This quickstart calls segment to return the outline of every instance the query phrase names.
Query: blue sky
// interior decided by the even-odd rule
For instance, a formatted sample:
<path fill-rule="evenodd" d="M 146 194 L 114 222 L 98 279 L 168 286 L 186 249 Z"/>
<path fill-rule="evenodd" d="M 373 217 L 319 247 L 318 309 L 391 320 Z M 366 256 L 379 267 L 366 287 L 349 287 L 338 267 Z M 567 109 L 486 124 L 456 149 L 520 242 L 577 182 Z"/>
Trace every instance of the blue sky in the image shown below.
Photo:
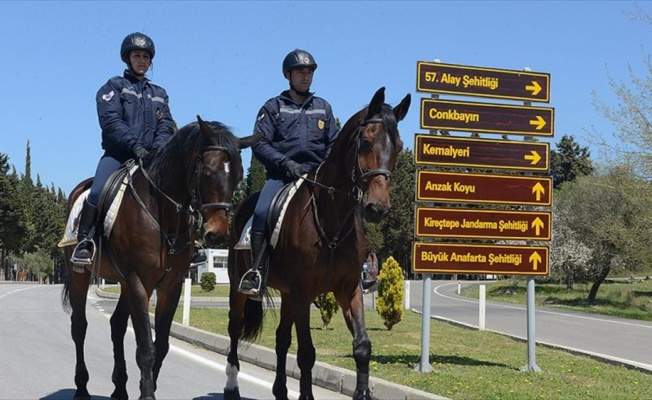
<path fill-rule="evenodd" d="M 343 121 L 367 104 L 378 87 L 386 86 L 386 101 L 395 106 L 408 92 L 413 96 L 412 108 L 399 127 L 406 147 L 414 149 L 414 134 L 427 132 L 419 128 L 419 99 L 430 94 L 416 92 L 416 61 L 440 60 L 445 63 L 518 70 L 528 67 L 533 71 L 551 73 L 551 103 L 537 105 L 555 108 L 555 138 L 541 139 L 555 144 L 564 134 L 572 135 L 596 155 L 584 132 L 593 126 L 608 136 L 613 129 L 592 106 L 593 90 L 608 104 L 617 104 L 608 84 L 608 76 L 627 80 L 629 64 L 643 73 L 643 48 L 652 26 L 629 18 L 626 13 L 635 11 L 637 6 L 652 15 L 652 3 L 619 1 L 503 1 L 401 1 L 276 1 L 54 2 L 21 1 L 0 3 L 0 81 L 3 92 L 0 96 L 0 149 L 20 173 L 24 173 L 26 144 L 30 141 L 33 179 L 38 175 L 45 186 L 53 185 L 69 193 L 79 181 L 93 175 L 101 152 L 94 94 L 111 77 L 122 73 L 124 66 L 119 57 L 119 45 L 126 34 L 139 30 L 152 37 L 158 50 L 149 77 L 169 92 L 172 114 L 180 127 L 195 120 L 197 113 L 205 120 L 218 120 L 232 127 L 237 136 L 250 135 L 258 108 L 270 97 L 275 96 L 288 86 L 281 73 L 282 57 L 297 47 L 311 51 L 319 65 L 311 89 L 332 104 L 335 115 Z M 449 99 L 492 102 L 489 98 L 441 97 Z M 244 150 L 245 169 L 249 164 L 251 152 Z"/>

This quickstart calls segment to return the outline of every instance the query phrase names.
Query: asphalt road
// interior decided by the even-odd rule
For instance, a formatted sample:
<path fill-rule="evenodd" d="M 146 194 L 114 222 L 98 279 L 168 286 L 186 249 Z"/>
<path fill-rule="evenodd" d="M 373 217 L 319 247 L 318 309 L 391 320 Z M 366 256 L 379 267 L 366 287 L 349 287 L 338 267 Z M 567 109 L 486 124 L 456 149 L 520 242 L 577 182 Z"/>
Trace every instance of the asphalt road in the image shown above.
<path fill-rule="evenodd" d="M 573 350 L 602 359 L 630 365 L 645 370 L 652 371 L 652 323 L 641 321 L 558 310 L 551 308 L 535 308 L 535 339 L 537 343 Z M 479 300 L 457 295 L 458 281 L 431 281 L 432 291 L 430 317 L 451 321 L 478 328 L 479 324 Z M 487 330 L 527 340 L 527 307 L 487 301 L 486 306 L 485 325 Z M 410 283 L 410 307 L 421 312 L 423 281 L 418 281 Z M 484 282 L 461 282 L 461 286 L 482 284 Z M 526 353 L 523 360 L 527 360 Z"/>
<path fill-rule="evenodd" d="M 0 399 L 72 399 L 75 388 L 73 379 L 75 364 L 75 350 L 70 334 L 70 316 L 63 311 L 60 298 L 62 285 L 10 284 L 0 284 Z M 158 381 L 157 399 L 222 399 L 226 378 L 224 371 L 226 363 L 225 356 L 204 350 L 172 338 L 170 351 L 164 362 Z M 97 298 L 94 287 L 89 293 L 87 307 L 88 329 L 86 340 L 86 363 L 90 373 L 89 390 L 95 399 L 108 399 L 114 387 L 111 382 L 112 360 L 112 347 L 110 336 L 109 318 L 115 304 L 115 300 Z M 271 385 L 275 372 L 242 362 L 239 377 L 241 395 L 246 399 L 263 399 L 272 398 Z M 138 397 L 139 371 L 135 362 L 135 337 L 130 327 L 125 338 L 125 352 L 129 376 L 128 391 L 131 398 Z M 314 391 L 316 398 L 329 399 L 343 399 L 347 396 L 315 386 Z M 298 381 L 288 377 L 289 398 L 298 398 Z"/>

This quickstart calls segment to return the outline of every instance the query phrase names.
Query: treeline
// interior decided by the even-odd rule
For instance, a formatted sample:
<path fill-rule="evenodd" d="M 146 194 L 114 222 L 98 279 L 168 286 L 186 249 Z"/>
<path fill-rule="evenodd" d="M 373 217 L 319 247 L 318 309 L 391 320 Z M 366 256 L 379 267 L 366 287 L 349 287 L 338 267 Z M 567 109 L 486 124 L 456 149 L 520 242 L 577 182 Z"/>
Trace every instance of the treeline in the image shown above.
<path fill-rule="evenodd" d="M 579 146 L 572 136 L 564 135 L 551 152 L 550 167 L 554 187 L 552 241 L 541 245 L 550 246 L 550 276 L 543 278 L 566 284 L 569 289 L 578 283 L 591 284 L 589 302 L 593 302 L 600 286 L 610 274 L 631 275 L 652 271 L 652 235 L 648 234 L 652 222 L 652 192 L 649 180 L 640 179 L 627 164 L 612 164 L 598 168 L 593 165 L 588 148 Z M 28 142 L 25 175 L 18 174 L 5 155 L 0 152 L 0 254 L 2 262 L 1 274 L 6 280 L 15 279 L 19 272 L 26 272 L 32 280 L 60 282 L 63 269 L 63 253 L 57 246 L 65 228 L 65 210 L 67 199 L 61 189 L 44 186 L 37 175 L 36 182 L 32 182 L 30 170 L 30 151 Z M 398 263 L 407 279 L 419 278 L 411 272 L 411 250 L 414 239 L 416 171 L 413 150 L 405 149 L 399 154 L 396 168 L 392 175 L 391 198 L 392 208 L 388 216 L 377 224 L 365 223 L 369 252 L 375 252 L 382 262 L 392 256 Z M 265 179 L 264 167 L 253 157 L 246 178 L 239 185 L 233 199 L 234 207 L 248 195 L 261 189 Z M 460 207 L 460 204 L 436 204 L 436 206 Z M 220 247 L 227 248 L 225 239 Z"/>
<path fill-rule="evenodd" d="M 65 227 L 65 210 L 67 199 L 63 191 L 59 188 L 43 185 L 38 174 L 35 183 L 31 177 L 31 168 L 30 147 L 28 142 L 26 153 L 26 165 L 24 174 L 18 174 L 14 165 L 10 165 L 8 156 L 0 151 L 0 260 L 2 264 L 0 271 L 0 279 L 15 280 L 19 277 L 44 282 L 60 282 L 63 263 L 63 252 L 57 246 Z"/>

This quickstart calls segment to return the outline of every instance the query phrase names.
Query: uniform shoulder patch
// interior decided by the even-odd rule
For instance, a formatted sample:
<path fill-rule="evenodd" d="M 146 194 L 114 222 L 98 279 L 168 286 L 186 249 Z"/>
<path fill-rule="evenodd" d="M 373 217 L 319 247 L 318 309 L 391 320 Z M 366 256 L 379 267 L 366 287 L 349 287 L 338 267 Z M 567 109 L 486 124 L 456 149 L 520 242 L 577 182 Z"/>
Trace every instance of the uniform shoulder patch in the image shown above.
<path fill-rule="evenodd" d="M 102 99 L 105 101 L 109 101 L 113 98 L 114 94 L 115 94 L 113 90 L 109 91 L 111 92 L 102 95 Z"/>

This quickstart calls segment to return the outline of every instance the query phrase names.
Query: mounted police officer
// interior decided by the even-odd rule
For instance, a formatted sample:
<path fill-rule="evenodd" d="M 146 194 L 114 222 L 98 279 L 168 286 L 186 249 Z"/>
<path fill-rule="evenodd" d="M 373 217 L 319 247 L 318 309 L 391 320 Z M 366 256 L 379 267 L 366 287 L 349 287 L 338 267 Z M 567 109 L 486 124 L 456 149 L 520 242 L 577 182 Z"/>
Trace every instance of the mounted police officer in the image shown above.
<path fill-rule="evenodd" d="M 264 137 L 251 147 L 253 154 L 266 168 L 267 178 L 255 207 L 250 235 L 252 267 L 242 279 L 239 290 L 254 299 L 260 300 L 265 289 L 266 273 L 256 261 L 265 243 L 265 225 L 269 206 L 274 196 L 284 185 L 315 168 L 325 160 L 338 133 L 331 106 L 325 99 L 315 96 L 310 90 L 317 63 L 311 54 L 305 50 L 295 49 L 286 56 L 282 65 L 282 73 L 289 83 L 289 89 L 268 100 L 259 111 L 255 122 L 254 131 L 264 133 Z"/>
<path fill-rule="evenodd" d="M 96 96 L 98 118 L 102 133 L 102 146 L 104 153 L 98 164 L 90 192 L 83 205 L 77 236 L 78 244 L 70 261 L 79 266 L 91 264 L 95 251 L 95 245 L 92 239 L 98 215 L 98 202 L 101 191 L 109 176 L 128 160 L 134 158 L 146 163 L 149 159 L 170 137 L 174 132 L 174 123 L 168 103 L 168 95 L 163 88 L 152 83 L 144 76 L 151 66 L 155 53 L 155 45 L 151 38 L 139 31 L 126 36 L 122 42 L 120 53 L 122 61 L 126 63 L 127 67 L 122 76 L 115 76 L 100 88 Z"/>

